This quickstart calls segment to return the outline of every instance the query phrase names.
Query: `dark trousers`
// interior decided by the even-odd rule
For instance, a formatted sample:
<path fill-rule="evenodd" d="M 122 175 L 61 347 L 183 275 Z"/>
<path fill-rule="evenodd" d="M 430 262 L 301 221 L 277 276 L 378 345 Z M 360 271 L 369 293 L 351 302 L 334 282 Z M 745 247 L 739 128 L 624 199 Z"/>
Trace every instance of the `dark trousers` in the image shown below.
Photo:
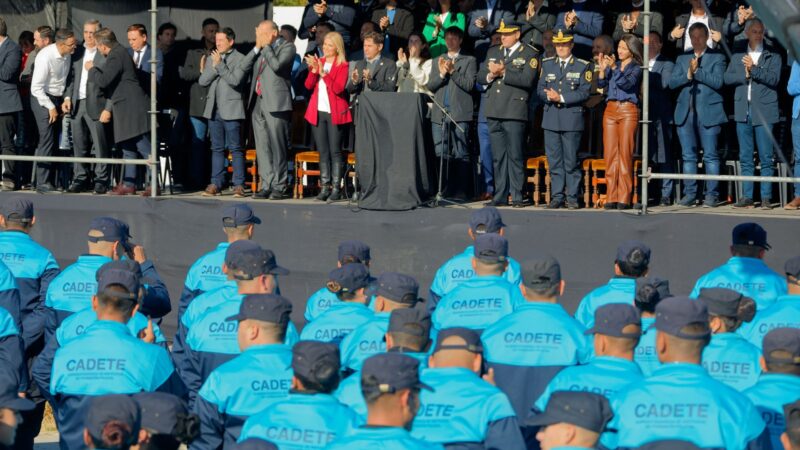
<path fill-rule="evenodd" d="M 14 113 L 0 114 L 0 150 L 3 155 L 17 155 L 14 139 L 18 112 L 12 112 Z M 2 161 L 5 168 L 2 172 L 2 177 L 3 181 L 10 181 L 17 185 L 17 179 L 15 171 L 15 161 Z"/>
<path fill-rule="evenodd" d="M 139 158 L 146 159 L 150 157 L 150 150 L 149 131 L 133 138 L 117 143 L 117 146 L 123 150 L 123 159 L 128 160 L 134 160 Z M 137 173 L 137 165 L 125 165 L 124 170 L 123 183 L 129 186 L 135 186 Z"/>
<path fill-rule="evenodd" d="M 751 117 L 748 115 L 746 122 L 737 122 L 736 128 L 740 149 L 740 155 L 741 175 L 746 176 L 753 176 L 755 172 L 755 164 L 754 160 L 755 152 L 757 146 L 761 169 L 760 176 L 774 176 L 773 159 L 772 125 L 753 125 Z M 768 182 L 760 182 L 761 203 L 769 202 L 772 194 L 772 185 Z M 754 182 L 743 182 L 743 191 L 744 197 L 753 199 Z"/>
<path fill-rule="evenodd" d="M 208 121 L 204 118 L 200 117 L 190 116 L 190 124 L 192 129 L 191 142 L 191 152 L 189 156 L 188 167 L 188 182 L 184 182 L 187 188 L 204 188 L 208 156 L 207 147 Z"/>
<path fill-rule="evenodd" d="M 577 155 L 583 131 L 557 131 L 545 130 L 545 149 L 550 172 L 552 200 L 563 201 L 566 195 L 566 200 L 571 203 L 577 203 L 579 195 L 581 176 Z"/>
<path fill-rule="evenodd" d="M 37 400 L 35 408 L 33 410 L 21 413 L 23 421 L 17 429 L 15 443 L 13 448 L 17 450 L 33 450 L 35 437 L 39 435 L 44 414 L 46 403 L 44 400 Z"/>
<path fill-rule="evenodd" d="M 245 168 L 244 153 L 241 142 L 241 120 L 223 120 L 216 111 L 213 119 L 208 122 L 208 126 L 211 138 L 211 183 L 215 185 L 219 189 L 223 189 L 225 168 L 225 153 L 226 147 L 231 153 L 232 159 L 233 173 L 232 182 L 234 186 L 243 186 L 245 178 Z"/>
<path fill-rule="evenodd" d="M 467 137 L 469 133 L 469 122 L 457 122 L 463 131 L 459 130 L 454 124 L 445 119 L 444 125 L 441 123 L 432 123 L 432 133 L 435 152 L 437 159 L 441 154 L 445 150 L 445 159 L 468 160 L 467 143 Z M 446 130 L 449 130 L 449 140 L 444 139 Z M 448 149 L 444 148 L 447 143 Z"/>
<path fill-rule="evenodd" d="M 31 96 L 31 106 L 38 130 L 39 136 L 39 142 L 35 152 L 35 156 L 43 156 L 48 157 L 53 156 L 58 144 L 61 128 L 61 120 L 59 117 L 54 123 L 49 123 L 49 111 L 45 107 L 41 106 L 36 98 Z M 52 184 L 51 177 L 52 162 L 36 162 L 36 181 L 37 185 Z M 62 98 L 50 96 L 50 100 L 59 108 L 62 102 Z"/>
<path fill-rule="evenodd" d="M 320 176 L 322 186 L 326 186 L 331 184 L 331 168 L 336 167 L 343 163 L 342 148 L 342 133 L 341 126 L 333 124 L 330 113 L 324 112 L 318 112 L 317 125 L 311 127 L 315 145 L 320 156 Z M 335 182 L 341 181 L 339 180 L 332 180 Z"/>
<path fill-rule="evenodd" d="M 72 128 L 74 157 L 91 157 L 93 152 L 96 158 L 110 158 L 110 146 L 108 125 L 91 118 L 87 112 L 85 101 L 77 100 L 73 107 L 73 113 Z M 73 183 L 79 183 L 83 184 L 87 182 L 91 171 L 91 164 L 76 163 L 74 167 L 74 174 Z M 103 183 L 106 187 L 109 183 L 110 173 L 109 164 L 94 164 L 94 183 Z"/>
<path fill-rule="evenodd" d="M 479 144 L 479 157 L 481 170 L 485 187 L 484 191 L 490 194 L 494 194 L 494 172 L 493 161 L 489 129 L 488 125 L 484 117 L 484 122 L 479 121 L 477 125 L 477 133 Z"/>
<path fill-rule="evenodd" d="M 524 175 L 523 146 L 525 138 L 525 121 L 488 118 L 491 145 L 493 158 L 495 190 L 494 195 L 494 202 L 501 204 L 506 204 L 508 195 L 511 194 L 513 202 L 523 202 L 522 191 L 524 183 Z"/>

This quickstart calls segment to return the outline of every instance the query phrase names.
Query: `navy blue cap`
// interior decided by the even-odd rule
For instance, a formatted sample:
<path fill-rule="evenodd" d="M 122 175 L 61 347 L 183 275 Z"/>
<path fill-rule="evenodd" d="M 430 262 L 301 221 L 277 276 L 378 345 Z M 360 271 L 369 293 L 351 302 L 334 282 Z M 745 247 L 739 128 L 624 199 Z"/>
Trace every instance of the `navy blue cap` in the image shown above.
<path fill-rule="evenodd" d="M 489 263 L 495 263 L 506 262 L 508 259 L 508 241 L 503 237 L 495 233 L 489 233 L 478 236 L 475 240 L 474 249 L 474 257 L 482 261 Z"/>
<path fill-rule="evenodd" d="M 176 436 L 180 416 L 187 416 L 189 413 L 186 403 L 180 398 L 171 394 L 160 392 L 143 392 L 134 395 L 133 398 L 139 406 L 141 414 L 141 426 L 154 434 L 169 435 Z"/>
<path fill-rule="evenodd" d="M 241 254 L 245 252 L 256 250 L 262 250 L 261 246 L 255 242 L 250 240 L 239 240 L 230 244 L 226 250 L 225 257 L 224 261 L 225 265 L 230 266 L 233 261 Z"/>
<path fill-rule="evenodd" d="M 756 304 L 753 299 L 744 296 L 740 293 L 731 289 L 716 287 L 701 288 L 699 292 L 698 299 L 706 304 L 709 315 L 737 318 L 747 323 L 752 320 L 756 311 Z"/>
<path fill-rule="evenodd" d="M 398 303 L 413 305 L 419 301 L 418 293 L 419 289 L 419 285 L 413 277 L 403 274 L 392 272 L 387 272 L 380 275 L 371 287 L 374 295 L 378 295 Z"/>
<path fill-rule="evenodd" d="M 615 261 L 629 264 L 635 267 L 644 267 L 649 265 L 651 254 L 651 249 L 645 244 L 639 241 L 630 240 L 621 243 L 618 247 Z"/>
<path fill-rule="evenodd" d="M 278 450 L 278 447 L 272 443 L 258 438 L 249 438 L 233 446 L 235 450 Z"/>
<path fill-rule="evenodd" d="M 636 302 L 643 304 L 655 304 L 664 299 L 672 296 L 669 287 L 669 281 L 656 276 L 648 276 L 646 277 L 641 277 L 636 279 L 636 293 L 635 298 Z"/>
<path fill-rule="evenodd" d="M 419 337 L 429 337 L 432 324 L 430 315 L 425 309 L 419 308 L 401 308 L 391 311 L 387 333 L 402 333 Z"/>
<path fill-rule="evenodd" d="M 402 353 L 391 352 L 374 355 L 365 360 L 362 367 L 361 383 L 362 391 L 366 395 L 370 393 L 391 394 L 404 389 L 421 389 L 434 390 L 419 380 L 419 360 Z"/>
<path fill-rule="evenodd" d="M 487 233 L 498 233 L 505 225 L 502 220 L 500 213 L 495 207 L 488 206 L 475 210 L 471 215 L 469 225 L 475 236 Z"/>
<path fill-rule="evenodd" d="M 129 439 L 126 445 L 132 445 L 138 442 L 140 426 L 141 426 L 141 416 L 139 406 L 130 396 L 122 394 L 114 394 L 95 397 L 91 398 L 89 404 L 85 422 L 85 426 L 91 436 L 97 440 L 101 440 L 103 436 L 103 430 L 106 424 L 111 421 L 117 421 L 126 425 L 129 429 Z"/>
<path fill-rule="evenodd" d="M 585 335 L 596 334 L 621 338 L 636 339 L 641 336 L 641 319 L 638 310 L 630 304 L 616 303 L 601 305 L 595 312 L 595 322 L 593 327 L 585 331 Z M 623 332 L 624 328 L 631 325 L 635 325 L 640 327 L 638 332 L 629 333 Z"/>
<path fill-rule="evenodd" d="M 682 440 L 663 440 L 659 441 L 655 441 L 642 445 L 644 446 L 636 447 L 640 450 L 702 450 L 702 448 L 691 442 Z"/>
<path fill-rule="evenodd" d="M 285 275 L 289 274 L 289 270 L 277 265 L 275 254 L 270 250 L 266 250 L 251 241 L 236 241 L 229 246 L 226 252 L 225 260 L 225 264 L 228 268 L 235 279 L 242 280 L 250 280 L 256 277 L 269 274 L 274 275 Z"/>
<path fill-rule="evenodd" d="M 6 365 L 0 365 L 0 409 L 7 408 L 16 411 L 29 411 L 35 408 L 35 404 L 31 401 L 27 399 L 19 397 L 19 375 L 17 371 Z"/>
<path fill-rule="evenodd" d="M 292 368 L 295 375 L 299 375 L 306 380 L 322 383 L 334 376 L 340 371 L 340 353 L 339 348 L 336 344 L 317 341 L 301 341 L 296 343 L 292 349 Z"/>
<path fill-rule="evenodd" d="M 611 406 L 605 396 L 588 392 L 566 391 L 557 391 L 552 393 L 544 412 L 530 419 L 527 424 L 531 426 L 548 426 L 560 423 L 567 423 L 597 433 L 602 433 L 613 416 Z"/>
<path fill-rule="evenodd" d="M 225 207 L 222 212 L 222 219 L 223 227 L 230 228 L 248 224 L 261 224 L 261 220 L 255 215 L 250 206 L 244 203 L 237 203 Z"/>
<path fill-rule="evenodd" d="M 800 430 L 800 400 L 794 401 L 796 402 L 785 404 L 783 407 L 785 421 L 787 430 Z"/>
<path fill-rule="evenodd" d="M 436 344 L 434 349 L 434 353 L 444 350 L 466 350 L 470 352 L 479 354 L 483 352 L 483 348 L 480 336 L 476 331 L 467 328 L 457 327 L 442 329 L 437 336 Z M 454 336 L 461 338 L 465 342 L 462 344 L 444 344 L 445 340 Z"/>
<path fill-rule="evenodd" d="M 89 230 L 102 233 L 102 236 L 89 236 L 88 240 L 95 243 L 100 241 L 111 242 L 119 241 L 128 249 L 127 241 L 131 238 L 129 228 L 126 223 L 114 218 L 108 217 L 99 217 L 93 219 L 90 223 Z"/>
<path fill-rule="evenodd" d="M 362 241 L 354 240 L 348 240 L 340 243 L 338 247 L 338 262 L 359 262 L 365 265 L 371 258 L 370 251 L 370 247 Z"/>
<path fill-rule="evenodd" d="M 126 259 L 124 260 L 111 261 L 100 267 L 96 273 L 97 289 L 98 294 L 103 293 L 117 298 L 128 299 L 134 301 L 138 300 L 141 281 L 141 269 L 139 263 L 132 260 Z M 107 290 L 110 285 L 121 285 L 127 292 L 127 294 L 120 292 L 111 291 Z"/>
<path fill-rule="evenodd" d="M 763 353 L 765 360 L 769 363 L 779 363 L 800 365 L 800 329 L 794 328 L 785 327 L 774 329 L 768 332 L 763 339 Z"/>
<path fill-rule="evenodd" d="M 288 299 L 276 294 L 249 294 L 244 296 L 238 314 L 228 317 L 226 321 L 241 321 L 249 319 L 285 325 L 289 324 L 292 305 Z"/>
<path fill-rule="evenodd" d="M 0 212 L 5 218 L 7 220 L 18 222 L 31 222 L 34 216 L 34 205 L 30 200 L 19 197 L 11 197 L 3 203 L 0 208 Z"/>
<path fill-rule="evenodd" d="M 522 270 L 522 278 L 524 285 L 539 289 L 545 289 L 557 285 L 562 281 L 560 265 L 558 261 L 552 256 L 547 255 L 530 261 L 528 261 L 524 264 Z"/>
<path fill-rule="evenodd" d="M 750 222 L 737 225 L 732 232 L 732 245 L 739 245 L 759 247 L 769 250 L 771 247 L 767 242 L 767 231 L 757 223 Z"/>
<path fill-rule="evenodd" d="M 329 279 L 326 285 L 327 289 L 333 293 L 342 293 L 353 292 L 362 288 L 366 288 L 369 284 L 371 280 L 369 272 L 366 266 L 360 263 L 350 263 L 334 270 L 329 273 Z"/>
<path fill-rule="evenodd" d="M 797 256 L 786 261 L 784 268 L 785 274 L 794 278 L 800 280 L 800 256 Z"/>
<path fill-rule="evenodd" d="M 678 296 L 665 299 L 658 303 L 655 308 L 656 318 L 654 325 L 657 330 L 679 338 L 693 340 L 700 340 L 707 339 L 711 333 L 709 325 L 709 317 L 707 308 L 705 303 L 683 296 Z M 702 324 L 705 330 L 697 334 L 686 333 L 681 330 L 691 324 Z"/>

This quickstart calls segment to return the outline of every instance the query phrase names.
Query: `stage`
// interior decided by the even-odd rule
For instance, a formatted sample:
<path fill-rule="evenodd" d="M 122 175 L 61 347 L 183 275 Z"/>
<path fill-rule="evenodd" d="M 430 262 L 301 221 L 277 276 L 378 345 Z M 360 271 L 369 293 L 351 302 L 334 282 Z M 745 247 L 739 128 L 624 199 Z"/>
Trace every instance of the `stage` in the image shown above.
<path fill-rule="evenodd" d="M 611 277 L 616 246 L 623 239 L 636 239 L 646 242 L 653 250 L 651 273 L 669 279 L 673 294 L 687 294 L 699 276 L 727 259 L 731 228 L 742 221 L 756 221 L 767 229 L 773 249 L 767 253 L 767 263 L 780 273 L 786 259 L 800 254 L 800 212 L 779 210 L 735 210 L 728 205 L 713 209 L 652 208 L 646 217 L 631 211 L 622 212 L 587 209 L 574 211 L 530 207 L 522 209 L 502 208 L 511 255 L 522 263 L 538 254 L 549 253 L 559 259 L 567 285 L 563 303 L 570 312 L 574 311 L 582 296 Z M 302 326 L 306 298 L 325 284 L 327 273 L 336 266 L 336 250 L 339 240 L 362 239 L 372 247 L 372 274 L 395 270 L 415 276 L 421 286 L 421 296 L 426 297 L 434 273 L 443 262 L 469 245 L 467 230 L 470 208 L 480 208 L 482 203 L 470 204 L 466 207 L 424 208 L 403 212 L 359 211 L 346 203 L 326 204 L 309 199 L 277 201 L 248 201 L 264 223 L 256 227 L 255 241 L 275 251 L 279 264 L 290 269 L 291 274 L 280 279 L 281 292 L 296 305 L 292 317 L 298 327 Z M 219 215 L 225 202 L 240 201 L 229 196 L 205 198 L 195 194 L 168 196 L 156 198 L 53 194 L 41 195 L 28 192 L 0 193 L 0 202 L 10 195 L 26 196 L 35 203 L 37 222 L 31 235 L 52 251 L 63 269 L 86 250 L 86 232 L 90 220 L 97 216 L 114 216 L 130 224 L 133 241 L 143 245 L 169 289 L 175 310 L 187 269 L 196 258 L 213 248 L 224 238 Z M 170 337 L 175 331 L 176 317 L 170 314 L 161 326 Z"/>

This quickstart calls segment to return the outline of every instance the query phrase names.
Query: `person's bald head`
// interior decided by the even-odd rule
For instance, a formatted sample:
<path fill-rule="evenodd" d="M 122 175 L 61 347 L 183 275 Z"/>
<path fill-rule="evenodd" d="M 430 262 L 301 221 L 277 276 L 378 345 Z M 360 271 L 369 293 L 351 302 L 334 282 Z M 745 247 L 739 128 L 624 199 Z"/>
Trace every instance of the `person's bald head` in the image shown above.
<path fill-rule="evenodd" d="M 439 339 L 437 343 L 435 351 L 429 361 L 430 368 L 451 368 L 455 367 L 468 369 L 476 373 L 480 373 L 482 364 L 482 355 L 480 349 L 470 339 L 457 335 L 451 335 Z M 449 330 L 442 330 L 443 333 Z"/>
<path fill-rule="evenodd" d="M 277 33 L 279 32 L 279 28 L 277 24 L 273 21 L 268 19 L 264 20 L 259 23 L 258 28 L 270 33 L 273 32 Z"/>

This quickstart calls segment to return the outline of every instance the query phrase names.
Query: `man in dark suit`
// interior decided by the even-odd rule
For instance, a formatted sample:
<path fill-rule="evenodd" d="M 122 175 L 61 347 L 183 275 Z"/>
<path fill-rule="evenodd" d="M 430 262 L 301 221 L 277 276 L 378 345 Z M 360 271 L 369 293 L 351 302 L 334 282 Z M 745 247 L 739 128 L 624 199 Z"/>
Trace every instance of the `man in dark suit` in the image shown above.
<path fill-rule="evenodd" d="M 148 43 L 148 34 L 145 26 L 141 24 L 133 24 L 127 28 L 127 37 L 130 47 L 127 52 L 133 59 L 139 81 L 143 90 L 149 95 L 150 91 L 151 62 L 153 46 Z M 157 83 L 161 83 L 163 72 L 164 57 L 160 49 L 155 48 L 157 61 L 156 68 L 156 73 Z"/>
<path fill-rule="evenodd" d="M 556 16 L 550 7 L 544 4 L 544 0 L 530 0 L 525 11 L 519 14 L 518 21 L 523 22 L 522 31 L 522 42 L 528 45 L 535 47 L 540 53 L 544 52 L 543 34 L 548 30 L 552 30 L 555 24 Z"/>
<path fill-rule="evenodd" d="M 592 41 L 602 33 L 604 20 L 603 14 L 597 1 L 587 0 L 558 0 L 554 2 L 556 15 L 555 29 L 561 29 L 573 35 L 574 43 L 572 54 L 579 58 L 587 59 L 591 58 Z"/>
<path fill-rule="evenodd" d="M 365 34 L 363 43 L 364 59 L 355 62 L 355 68 L 351 71 L 347 86 L 348 93 L 357 94 L 366 91 L 392 92 L 396 90 L 397 76 L 397 66 L 393 60 L 381 56 L 384 41 L 382 34 L 370 32 Z"/>
<path fill-rule="evenodd" d="M 506 0 L 476 0 L 468 18 L 468 34 L 474 41 L 474 50 L 475 56 L 479 64 L 483 64 L 490 45 L 492 35 L 496 32 L 500 26 L 501 22 L 510 23 L 516 18 L 515 7 L 512 1 Z"/>
<path fill-rule="evenodd" d="M 707 8 L 705 0 L 690 0 L 691 8 L 691 12 L 679 15 L 675 20 L 675 26 L 669 34 L 668 40 L 675 42 L 679 53 L 691 50 L 692 47 L 689 41 L 688 29 L 695 23 L 702 23 L 708 28 L 709 32 L 707 43 L 707 47 L 716 49 L 723 37 L 721 30 L 723 30 L 723 18 L 719 16 L 710 14 Z"/>
<path fill-rule="evenodd" d="M 249 105 L 253 107 L 252 121 L 261 181 L 261 191 L 254 194 L 253 198 L 279 200 L 289 198 L 287 187 L 288 179 L 287 154 L 288 153 L 292 106 L 291 85 L 291 75 L 296 49 L 294 45 L 279 38 L 279 28 L 272 20 L 264 20 L 256 27 L 256 47 L 241 60 L 242 69 L 247 72 L 255 68 L 251 81 Z"/>
<path fill-rule="evenodd" d="M 649 118 L 651 122 L 649 129 L 649 153 L 654 173 L 675 173 L 675 159 L 672 153 L 672 130 L 671 123 L 674 110 L 669 84 L 675 64 L 660 53 L 663 45 L 662 35 L 651 31 L 648 63 L 650 72 L 649 109 Z M 668 206 L 672 204 L 673 180 L 661 180 L 660 206 Z"/>
<path fill-rule="evenodd" d="M 71 109 L 74 156 L 79 157 L 91 157 L 92 152 L 99 158 L 107 158 L 110 154 L 110 146 L 108 130 L 108 120 L 110 116 L 111 103 L 97 85 L 88 81 L 88 72 L 84 63 L 91 60 L 95 66 L 102 67 L 106 58 L 97 48 L 95 34 L 102 26 L 98 20 L 91 20 L 84 23 L 83 28 L 84 45 L 75 56 L 65 93 L 71 104 Z M 82 192 L 89 189 L 90 164 L 76 163 L 74 167 L 74 176 L 68 191 L 72 193 Z M 95 164 L 93 177 L 95 194 L 107 193 L 109 181 L 109 166 L 105 164 Z M 100 120 L 103 115 L 104 121 Z"/>
<path fill-rule="evenodd" d="M 782 59 L 780 55 L 764 47 L 764 26 L 760 19 L 750 19 L 747 23 L 745 30 L 748 40 L 747 51 L 733 54 L 724 77 L 725 84 L 735 86 L 734 105 L 734 112 L 740 152 L 741 175 L 750 176 L 755 175 L 754 152 L 757 144 L 761 168 L 759 173 L 763 176 L 773 176 L 773 143 L 772 130 L 774 125 L 779 119 L 777 87 L 780 79 L 782 64 Z M 738 200 L 734 207 L 753 208 L 753 182 L 743 182 L 743 197 Z M 761 209 L 771 209 L 772 184 L 767 182 L 761 182 Z"/>
<path fill-rule="evenodd" d="M 21 60 L 22 53 L 20 47 L 8 38 L 7 31 L 7 26 L 4 20 L 0 17 L 0 149 L 3 155 L 16 155 L 16 150 L 14 142 L 14 138 L 16 131 L 16 120 L 18 112 L 22 110 L 22 104 L 18 89 Z M 5 169 L 2 174 L 2 181 L 0 185 L 1 190 L 15 190 L 17 182 L 17 176 L 15 172 L 15 165 L 13 161 L 4 161 Z"/>
<path fill-rule="evenodd" d="M 692 50 L 678 57 L 670 81 L 670 87 L 679 91 L 676 107 L 674 113 L 674 122 L 677 127 L 682 149 L 683 174 L 696 174 L 699 149 L 703 147 L 703 160 L 706 175 L 718 175 L 720 170 L 720 158 L 716 147 L 721 125 L 727 122 L 721 91 L 726 65 L 724 55 L 708 48 L 707 43 L 709 32 L 707 27 L 701 23 L 695 23 L 689 28 Z M 697 205 L 697 180 L 685 180 L 683 197 L 680 201 L 680 206 L 691 207 Z M 718 181 L 707 181 L 703 207 L 716 207 L 719 203 L 719 195 L 717 189 Z"/>
<path fill-rule="evenodd" d="M 134 64 L 127 52 L 118 42 L 114 33 L 107 28 L 102 28 L 95 35 L 98 51 L 106 57 L 103 67 L 95 66 L 93 61 L 85 61 L 84 66 L 88 71 L 88 82 L 96 84 L 110 101 L 112 109 L 100 117 L 100 122 L 107 123 L 113 115 L 113 132 L 116 145 L 123 150 L 124 159 L 148 158 L 150 154 L 149 128 L 149 118 L 148 114 L 149 100 L 139 83 Z M 124 170 L 123 182 L 118 184 L 110 193 L 114 195 L 126 195 L 135 193 L 136 165 L 127 165 Z M 146 189 L 143 195 L 148 196 L 150 191 Z"/>
<path fill-rule="evenodd" d="M 395 59 L 397 54 L 398 49 L 407 47 L 409 35 L 414 31 L 414 18 L 411 12 L 398 6 L 397 0 L 381 0 L 382 7 L 372 12 L 371 21 L 378 24 L 380 28 L 380 32 L 385 35 L 383 54 L 389 58 Z"/>
<path fill-rule="evenodd" d="M 311 37 L 316 30 L 315 27 L 323 22 L 331 24 L 335 31 L 339 32 L 342 36 L 346 47 L 348 47 L 351 41 L 351 29 L 355 23 L 357 14 L 356 7 L 352 0 L 332 0 L 329 2 L 326 0 L 310 0 L 304 11 L 302 26 L 300 32 L 300 38 L 306 38 Z M 315 43 L 309 42 L 309 50 L 314 50 L 316 46 Z M 309 36 L 304 36 L 304 31 L 310 34 Z"/>
<path fill-rule="evenodd" d="M 485 114 L 488 120 L 493 157 L 495 188 L 493 199 L 488 203 L 494 206 L 504 206 L 508 204 L 508 195 L 512 195 L 512 207 L 520 208 L 524 206 L 522 194 L 524 183 L 524 153 L 525 129 L 528 118 L 528 101 L 535 82 L 539 65 L 539 57 L 536 51 L 520 42 L 521 30 L 520 23 L 502 22 L 498 31 L 501 35 L 501 46 L 489 48 L 486 62 L 481 65 L 477 82 L 487 86 Z"/>
<path fill-rule="evenodd" d="M 451 27 L 444 31 L 447 52 L 434 59 L 427 87 L 435 96 L 437 103 L 445 108 L 462 129 L 458 129 L 445 117 L 441 110 L 435 107 L 431 110 L 431 120 L 436 154 L 438 158 L 444 151 L 446 159 L 451 165 L 451 170 L 446 171 L 450 175 L 447 180 L 448 194 L 457 199 L 467 199 L 466 184 L 470 177 L 467 138 L 469 134 L 469 126 L 473 116 L 473 102 L 472 91 L 475 85 L 477 73 L 477 64 L 475 58 L 461 53 L 461 47 L 464 35 L 463 31 L 456 27 Z M 444 147 L 445 137 L 450 144 L 449 149 Z M 449 130 L 449 136 L 445 134 L 445 130 Z"/>

